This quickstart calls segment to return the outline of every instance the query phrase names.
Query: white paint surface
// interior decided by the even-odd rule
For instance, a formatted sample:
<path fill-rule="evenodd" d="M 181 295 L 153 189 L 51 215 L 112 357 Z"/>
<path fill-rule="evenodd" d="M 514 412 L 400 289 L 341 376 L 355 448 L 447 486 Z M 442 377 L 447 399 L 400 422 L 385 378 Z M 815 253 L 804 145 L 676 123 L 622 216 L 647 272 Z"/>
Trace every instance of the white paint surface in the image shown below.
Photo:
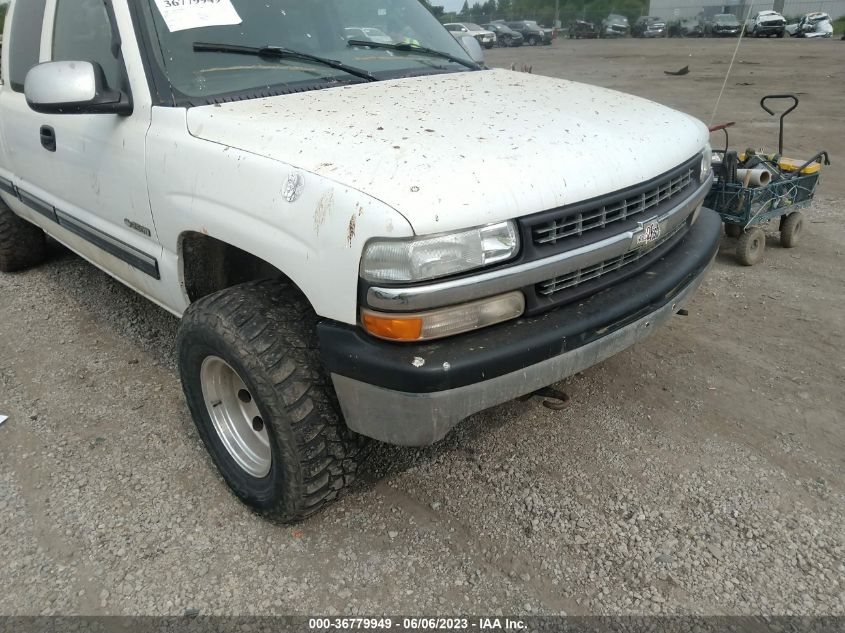
<path fill-rule="evenodd" d="M 562 80 L 501 70 L 428 76 L 194 108 L 187 112 L 189 131 L 194 136 L 276 160 L 361 191 L 389 205 L 407 218 L 417 234 L 429 234 L 496 222 L 577 202 L 641 183 L 671 169 L 699 153 L 709 138 L 705 125 L 687 115 L 649 101 L 618 92 Z"/>

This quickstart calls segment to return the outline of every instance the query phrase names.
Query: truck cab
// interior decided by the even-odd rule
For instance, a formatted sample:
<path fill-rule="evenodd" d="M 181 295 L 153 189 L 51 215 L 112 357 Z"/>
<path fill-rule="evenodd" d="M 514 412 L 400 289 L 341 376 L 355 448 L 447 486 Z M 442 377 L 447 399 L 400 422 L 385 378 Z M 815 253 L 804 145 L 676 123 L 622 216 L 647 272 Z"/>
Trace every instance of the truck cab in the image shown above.
<path fill-rule="evenodd" d="M 281 0 L 174 3 L 160 0 L 12 0 L 6 24 L 0 99 L 0 271 L 9 274 L 42 262 L 48 235 L 182 320 L 176 350 L 187 405 L 213 461 L 237 497 L 258 511 L 287 522 L 302 519 L 328 504 L 355 478 L 368 438 L 408 446 L 438 442 L 464 417 L 550 385 L 639 342 L 683 308 L 702 281 L 717 249 L 721 223 L 702 203 L 712 181 L 707 127 L 691 117 L 643 99 L 583 84 L 485 67 L 476 39 L 457 40 L 416 0 L 336 0 L 292 5 Z M 390 39 L 350 37 L 354 30 L 376 29 Z"/>

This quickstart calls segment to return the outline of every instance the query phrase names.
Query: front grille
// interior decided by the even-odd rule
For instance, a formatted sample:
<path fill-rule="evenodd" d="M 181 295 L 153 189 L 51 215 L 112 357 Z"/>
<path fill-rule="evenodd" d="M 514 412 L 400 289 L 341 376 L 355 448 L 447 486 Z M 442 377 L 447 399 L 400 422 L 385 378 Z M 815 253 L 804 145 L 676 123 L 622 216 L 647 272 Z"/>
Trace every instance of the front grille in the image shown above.
<path fill-rule="evenodd" d="M 692 184 L 695 171 L 693 167 L 688 168 L 657 183 L 651 188 L 633 195 L 616 199 L 606 203 L 563 214 L 559 217 L 533 227 L 532 232 L 533 241 L 537 245 L 556 244 L 568 238 L 577 238 L 592 230 L 603 229 L 609 225 L 641 215 L 680 195 L 688 187 Z"/>
<path fill-rule="evenodd" d="M 537 284 L 536 289 L 539 296 L 549 297 L 561 291 L 576 287 L 620 269 L 641 259 L 654 251 L 677 235 L 680 231 L 686 227 L 686 223 L 682 222 L 669 233 L 649 246 L 628 252 L 623 255 L 607 260 Z"/>

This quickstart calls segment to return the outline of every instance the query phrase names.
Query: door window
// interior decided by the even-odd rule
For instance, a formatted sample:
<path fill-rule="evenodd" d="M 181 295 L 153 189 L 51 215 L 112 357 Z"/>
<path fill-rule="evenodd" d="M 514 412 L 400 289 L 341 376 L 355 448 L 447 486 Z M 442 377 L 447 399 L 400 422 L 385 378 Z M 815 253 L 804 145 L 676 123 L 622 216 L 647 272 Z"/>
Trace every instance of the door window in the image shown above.
<path fill-rule="evenodd" d="M 18 2 L 14 8 L 13 21 L 9 30 L 11 41 L 6 43 L 6 51 L 10 56 L 10 84 L 12 89 L 17 92 L 23 92 L 25 78 L 29 70 L 38 63 L 41 38 L 42 25 L 45 11 L 45 0 L 31 0 L 24 2 Z"/>
<path fill-rule="evenodd" d="M 96 62 L 102 66 L 109 87 L 113 89 L 122 89 L 122 74 L 119 60 L 112 52 L 112 29 L 110 20 L 103 0 L 57 0 L 52 55 L 53 61 L 87 61 Z"/>

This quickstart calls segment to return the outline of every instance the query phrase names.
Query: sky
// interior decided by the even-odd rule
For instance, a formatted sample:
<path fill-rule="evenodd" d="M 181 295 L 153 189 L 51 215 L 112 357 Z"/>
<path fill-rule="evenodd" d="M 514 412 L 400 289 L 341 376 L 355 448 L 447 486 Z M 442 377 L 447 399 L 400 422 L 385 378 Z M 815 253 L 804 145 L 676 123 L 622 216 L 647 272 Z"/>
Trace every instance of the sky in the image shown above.
<path fill-rule="evenodd" d="M 432 4 L 440 4 L 444 7 L 446 11 L 457 11 L 461 9 L 463 4 L 463 0 L 432 0 Z M 472 2 L 469 3 L 472 4 Z"/>

